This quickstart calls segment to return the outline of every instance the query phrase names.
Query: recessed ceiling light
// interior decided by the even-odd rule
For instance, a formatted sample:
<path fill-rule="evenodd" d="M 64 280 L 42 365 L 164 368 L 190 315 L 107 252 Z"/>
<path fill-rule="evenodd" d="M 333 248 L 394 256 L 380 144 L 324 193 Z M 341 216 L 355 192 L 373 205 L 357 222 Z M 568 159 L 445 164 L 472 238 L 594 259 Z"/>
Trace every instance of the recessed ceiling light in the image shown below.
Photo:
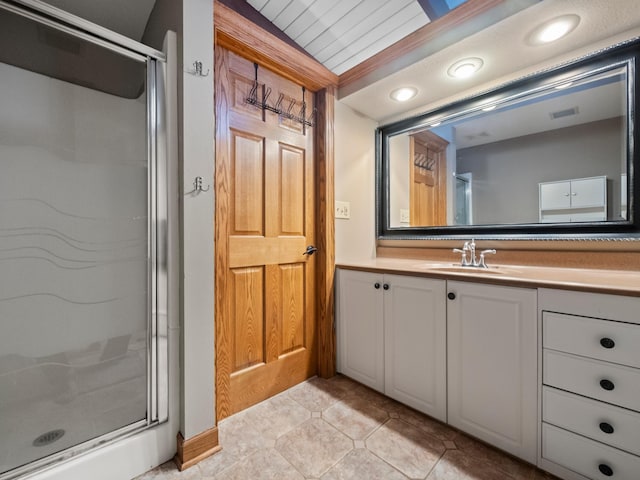
<path fill-rule="evenodd" d="M 390 96 L 393 100 L 401 102 L 407 101 L 415 97 L 418 92 L 417 88 L 413 87 L 402 87 L 391 91 Z"/>
<path fill-rule="evenodd" d="M 471 76 L 479 70 L 483 65 L 483 60 L 477 57 L 463 59 L 457 62 L 450 66 L 447 72 L 449 76 L 456 78 L 467 78 Z"/>
<path fill-rule="evenodd" d="M 533 45 L 540 45 L 549 43 L 557 40 L 567 35 L 576 28 L 580 21 L 580 16 L 573 14 L 569 14 L 554 18 L 540 25 L 530 33 L 528 42 Z"/>

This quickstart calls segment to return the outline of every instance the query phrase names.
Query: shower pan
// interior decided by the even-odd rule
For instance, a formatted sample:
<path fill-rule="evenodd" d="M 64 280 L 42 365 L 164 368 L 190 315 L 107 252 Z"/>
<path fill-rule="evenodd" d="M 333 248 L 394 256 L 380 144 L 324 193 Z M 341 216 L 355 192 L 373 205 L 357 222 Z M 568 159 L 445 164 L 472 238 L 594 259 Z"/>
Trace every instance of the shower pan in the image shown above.
<path fill-rule="evenodd" d="M 118 42 L 119 35 L 98 36 L 87 31 L 76 17 L 41 12 L 10 2 L 0 1 L 0 433 L 0 480 L 11 479 L 68 459 L 167 419 L 166 220 L 166 160 L 163 147 L 164 54 L 132 41 Z"/>

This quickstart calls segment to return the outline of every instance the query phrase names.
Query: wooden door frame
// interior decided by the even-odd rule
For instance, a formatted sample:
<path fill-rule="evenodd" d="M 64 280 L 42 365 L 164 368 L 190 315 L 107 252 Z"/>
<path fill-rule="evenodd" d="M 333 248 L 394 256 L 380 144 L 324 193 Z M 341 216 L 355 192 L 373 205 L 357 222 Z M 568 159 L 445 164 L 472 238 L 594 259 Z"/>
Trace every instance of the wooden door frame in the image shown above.
<path fill-rule="evenodd" d="M 334 105 L 338 81 L 338 77 L 316 61 L 248 20 L 216 0 L 214 4 L 214 48 L 223 47 L 315 92 L 317 110 L 314 127 L 316 191 L 316 219 L 315 223 L 317 248 L 316 280 L 317 298 L 316 310 L 317 326 L 317 367 L 318 375 L 325 378 L 335 375 L 334 294 L 333 290 L 335 259 L 334 198 Z M 216 315 L 225 310 L 227 290 L 224 286 L 227 279 L 228 255 L 227 231 L 215 220 L 215 309 Z M 222 331 L 222 322 L 215 321 L 216 367 L 216 403 L 220 395 L 228 395 L 228 388 L 218 383 L 219 373 L 217 361 L 218 340 L 228 337 L 229 332 Z M 216 139 L 225 125 L 224 119 L 216 119 Z M 216 191 L 227 186 L 217 184 L 219 175 L 215 175 Z"/>

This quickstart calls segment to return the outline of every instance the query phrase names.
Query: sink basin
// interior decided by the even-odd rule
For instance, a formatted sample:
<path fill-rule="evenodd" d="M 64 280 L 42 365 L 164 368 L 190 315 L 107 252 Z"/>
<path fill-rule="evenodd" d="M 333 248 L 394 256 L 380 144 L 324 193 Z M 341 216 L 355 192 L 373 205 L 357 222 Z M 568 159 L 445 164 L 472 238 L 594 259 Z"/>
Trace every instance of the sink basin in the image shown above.
<path fill-rule="evenodd" d="M 458 264 L 437 264 L 423 263 L 415 266 L 422 269 L 446 272 L 459 273 L 478 274 L 499 275 L 513 273 L 511 269 L 498 266 L 491 266 L 484 268 L 469 266 L 464 267 Z"/>

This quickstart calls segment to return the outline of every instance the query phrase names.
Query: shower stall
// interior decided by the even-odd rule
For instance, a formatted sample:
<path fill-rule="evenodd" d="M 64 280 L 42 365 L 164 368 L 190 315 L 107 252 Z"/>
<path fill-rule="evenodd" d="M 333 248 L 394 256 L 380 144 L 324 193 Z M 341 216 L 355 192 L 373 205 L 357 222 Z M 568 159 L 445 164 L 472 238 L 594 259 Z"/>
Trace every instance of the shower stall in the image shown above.
<path fill-rule="evenodd" d="M 119 36 L 90 33 L 76 17 L 51 14 L 0 0 L 0 433 L 0 480 L 12 479 L 94 449 L 167 420 L 167 291 L 166 262 L 167 188 L 163 122 L 164 54 Z"/>

